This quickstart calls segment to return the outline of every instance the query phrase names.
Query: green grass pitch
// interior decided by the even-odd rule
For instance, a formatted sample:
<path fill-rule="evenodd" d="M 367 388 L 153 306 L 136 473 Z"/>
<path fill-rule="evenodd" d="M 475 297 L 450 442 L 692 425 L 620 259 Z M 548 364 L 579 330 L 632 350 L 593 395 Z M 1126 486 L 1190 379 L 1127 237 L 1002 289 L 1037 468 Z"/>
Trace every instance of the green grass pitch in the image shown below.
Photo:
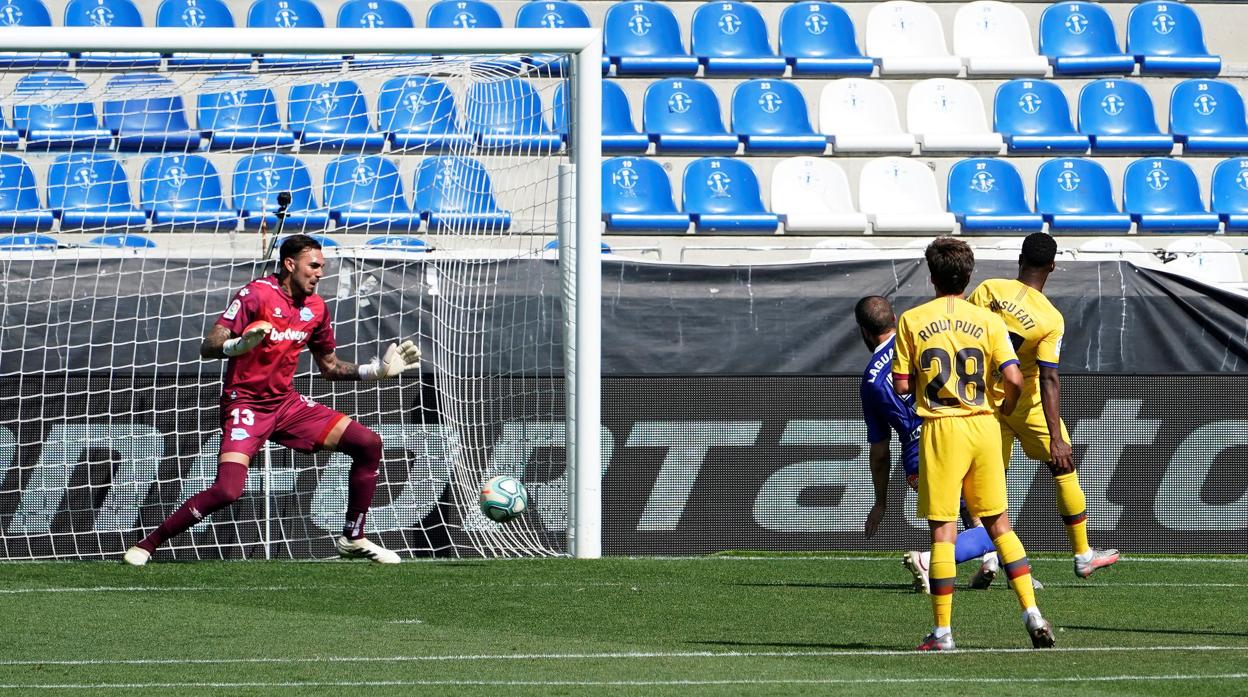
<path fill-rule="evenodd" d="M 390 568 L 359 562 L 299 563 L 270 562 L 166 563 L 133 570 L 116 563 L 0 564 L 0 694 L 336 695 L 483 694 L 516 695 L 629 695 L 972 694 L 1223 695 L 1248 694 L 1248 558 L 1129 558 L 1085 581 L 1074 578 L 1068 558 L 1033 558 L 1033 566 L 1046 587 L 1038 596 L 1042 610 L 1057 628 L 1058 651 L 1033 651 L 1023 629 L 1016 600 L 1001 580 L 988 592 L 965 590 L 972 565 L 963 565 L 953 606 L 957 654 L 910 653 L 931 624 L 928 599 L 912 593 L 897 554 L 800 556 L 739 555 L 702 558 L 413 562 Z"/>

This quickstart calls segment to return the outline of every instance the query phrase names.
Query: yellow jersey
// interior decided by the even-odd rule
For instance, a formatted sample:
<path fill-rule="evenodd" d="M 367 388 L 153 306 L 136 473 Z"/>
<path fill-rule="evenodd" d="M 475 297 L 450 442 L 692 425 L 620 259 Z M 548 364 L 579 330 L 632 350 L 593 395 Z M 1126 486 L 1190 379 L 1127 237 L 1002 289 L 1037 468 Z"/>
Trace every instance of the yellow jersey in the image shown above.
<path fill-rule="evenodd" d="M 957 297 L 946 295 L 904 312 L 898 321 L 896 347 L 893 370 L 895 376 L 910 376 L 918 415 L 926 419 L 994 413 L 994 403 L 990 397 L 995 391 L 1000 368 L 1019 361 L 1010 343 L 1004 322 L 993 313 Z"/>
<path fill-rule="evenodd" d="M 968 299 L 971 303 L 994 312 L 1003 320 L 1009 333 L 1009 337 L 1018 357 L 1023 377 L 1023 396 L 1037 396 L 1039 389 L 1039 366 L 1058 368 L 1064 328 L 1064 318 L 1043 293 L 1014 279 L 988 279 L 979 285 Z"/>

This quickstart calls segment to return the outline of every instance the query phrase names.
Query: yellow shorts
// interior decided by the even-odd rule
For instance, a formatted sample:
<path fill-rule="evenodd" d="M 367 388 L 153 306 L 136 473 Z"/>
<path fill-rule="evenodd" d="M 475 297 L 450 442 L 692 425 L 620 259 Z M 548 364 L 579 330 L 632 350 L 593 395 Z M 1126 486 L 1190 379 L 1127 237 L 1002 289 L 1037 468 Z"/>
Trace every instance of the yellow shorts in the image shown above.
<path fill-rule="evenodd" d="M 981 414 L 972 416 L 925 419 L 920 438 L 920 456 L 917 512 L 919 516 L 934 521 L 955 521 L 959 519 L 960 498 L 964 498 L 969 511 L 976 516 L 991 516 L 1006 512 L 1007 506 L 1005 470 L 1000 451 L 1000 425 L 995 415 Z"/>
<path fill-rule="evenodd" d="M 1019 441 L 1027 457 L 1042 463 L 1051 462 L 1050 437 L 1047 423 L 1043 411 L 1042 402 L 1037 401 L 1021 400 L 1012 414 L 1008 416 L 998 416 L 1001 428 L 1001 446 L 1004 465 L 1009 466 L 1015 438 Z M 1070 444 L 1070 438 L 1063 421 L 1060 432 L 1064 441 Z"/>

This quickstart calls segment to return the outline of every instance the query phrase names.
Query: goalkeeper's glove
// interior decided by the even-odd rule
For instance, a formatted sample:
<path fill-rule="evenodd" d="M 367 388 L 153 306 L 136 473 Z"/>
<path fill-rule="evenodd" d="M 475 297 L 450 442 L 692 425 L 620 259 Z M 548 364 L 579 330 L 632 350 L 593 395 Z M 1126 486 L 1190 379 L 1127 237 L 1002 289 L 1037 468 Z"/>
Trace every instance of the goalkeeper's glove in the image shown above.
<path fill-rule="evenodd" d="M 421 353 L 419 347 L 409 339 L 400 344 L 392 343 L 380 359 L 375 358 L 370 362 L 359 366 L 359 378 L 364 381 L 374 381 L 398 376 L 405 371 L 420 366 Z"/>
<path fill-rule="evenodd" d="M 257 321 L 247 325 L 241 336 L 227 340 L 222 346 L 222 351 L 225 356 L 230 357 L 238 356 L 248 352 L 260 344 L 264 338 L 273 328 L 268 321 Z"/>

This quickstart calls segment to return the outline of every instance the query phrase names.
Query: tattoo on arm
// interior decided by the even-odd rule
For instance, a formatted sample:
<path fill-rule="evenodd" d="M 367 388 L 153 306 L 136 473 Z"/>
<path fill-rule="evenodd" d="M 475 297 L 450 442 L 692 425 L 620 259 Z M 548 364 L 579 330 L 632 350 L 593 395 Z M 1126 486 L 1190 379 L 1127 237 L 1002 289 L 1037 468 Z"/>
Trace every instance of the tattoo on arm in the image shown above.
<path fill-rule="evenodd" d="M 232 332 L 228 329 L 219 325 L 214 324 L 207 332 L 201 344 L 200 354 L 203 359 L 226 358 L 223 352 L 223 344 L 232 337 Z"/>
<path fill-rule="evenodd" d="M 319 355 L 314 354 L 314 358 L 320 369 L 322 377 L 331 381 L 344 381 L 359 380 L 359 369 L 357 364 L 339 359 L 334 353 Z"/>

